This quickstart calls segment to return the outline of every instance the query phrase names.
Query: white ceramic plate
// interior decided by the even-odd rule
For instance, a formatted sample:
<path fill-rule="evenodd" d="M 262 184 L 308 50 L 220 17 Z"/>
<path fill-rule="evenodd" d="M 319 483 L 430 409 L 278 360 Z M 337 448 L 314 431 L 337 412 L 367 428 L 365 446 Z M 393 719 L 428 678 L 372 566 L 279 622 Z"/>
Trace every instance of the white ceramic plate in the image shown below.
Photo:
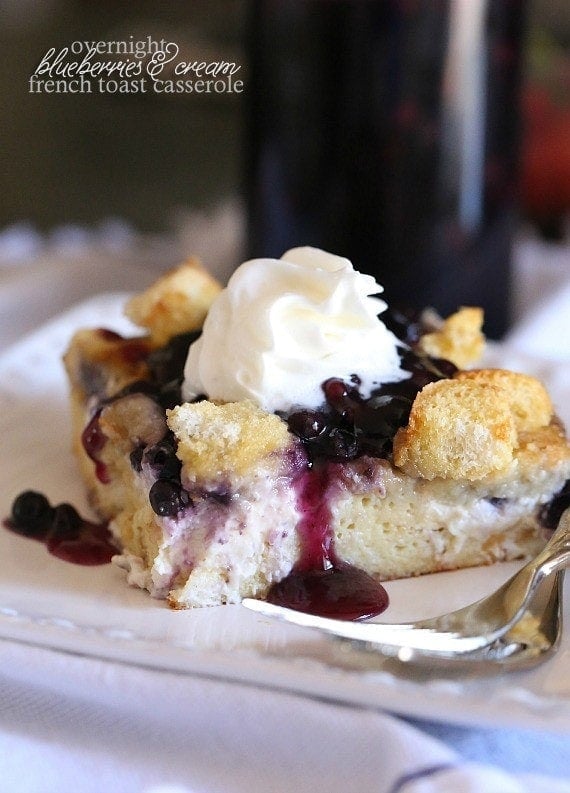
<path fill-rule="evenodd" d="M 570 732 L 570 641 L 567 634 L 557 655 L 539 668 L 525 673 L 471 678 L 381 667 L 371 671 L 346 668 L 327 640 L 305 630 L 266 620 L 238 606 L 180 612 L 172 611 L 143 592 L 127 587 L 123 572 L 111 565 L 87 568 L 65 563 L 49 555 L 42 544 L 0 530 L 0 638 L 133 664 L 229 680 L 249 685 L 285 689 L 299 694 L 391 710 L 401 714 L 473 725 L 514 726 Z M 82 326 L 106 326 L 120 331 L 130 328 L 120 316 L 124 295 L 103 295 L 81 304 L 9 349 L 0 359 L 0 433 L 2 449 L 0 476 L 0 515 L 7 515 L 15 494 L 29 487 L 45 492 L 53 502 L 70 501 L 87 513 L 82 487 L 71 455 L 65 380 L 60 358 L 73 331 Z M 496 587 L 512 573 L 514 565 L 498 565 L 488 568 L 446 573 L 387 584 L 391 600 L 390 621 L 430 616 L 467 603 Z M 523 360 L 507 356 L 507 365 L 537 371 L 554 389 L 557 403 L 570 404 L 570 391 L 554 365 Z M 565 607 L 568 613 L 570 600 L 567 586 Z"/>

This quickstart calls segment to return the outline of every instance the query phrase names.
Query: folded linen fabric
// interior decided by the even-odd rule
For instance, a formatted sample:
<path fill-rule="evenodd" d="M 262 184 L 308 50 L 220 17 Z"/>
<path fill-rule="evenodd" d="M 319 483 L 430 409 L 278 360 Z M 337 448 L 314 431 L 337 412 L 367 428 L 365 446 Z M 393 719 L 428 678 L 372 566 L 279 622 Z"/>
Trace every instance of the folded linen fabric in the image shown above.
<path fill-rule="evenodd" d="M 533 732 L 522 734 L 501 730 L 497 748 L 510 754 L 509 763 L 526 773 L 515 773 L 487 762 L 484 756 L 467 761 L 452 746 L 457 727 L 439 724 L 439 738 L 390 714 L 212 679 L 149 670 L 2 641 L 0 645 L 0 718 L 1 776 L 0 789 L 16 793 L 49 793 L 64 790 L 85 793 L 106 790 L 127 793 L 247 793 L 291 791 L 313 793 L 317 788 L 332 793 L 351 790 L 367 793 L 458 793 L 465 791 L 492 793 L 570 793 L 570 760 L 566 755 L 567 737 Z M 541 765 L 529 766 L 526 757 L 534 746 L 540 753 Z M 459 730 L 464 740 L 471 730 Z"/>

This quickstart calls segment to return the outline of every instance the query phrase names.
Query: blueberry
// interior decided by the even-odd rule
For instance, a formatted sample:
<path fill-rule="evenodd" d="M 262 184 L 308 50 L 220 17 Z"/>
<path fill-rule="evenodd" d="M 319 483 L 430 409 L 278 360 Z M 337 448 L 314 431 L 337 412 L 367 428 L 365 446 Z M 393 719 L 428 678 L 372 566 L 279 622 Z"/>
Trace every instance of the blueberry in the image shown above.
<path fill-rule="evenodd" d="M 288 422 L 289 430 L 300 439 L 311 463 L 319 459 L 343 461 L 354 459 L 365 454 L 377 457 L 389 457 L 394 437 L 399 428 L 406 425 L 414 399 L 419 391 L 429 383 L 454 376 L 456 367 L 447 360 L 435 359 L 400 345 L 398 349 L 402 369 L 410 373 L 410 377 L 397 382 L 383 384 L 376 388 L 366 400 L 358 389 L 362 382 L 354 374 L 348 383 L 339 378 L 331 378 L 322 383 L 324 403 L 318 410 L 297 410 L 288 415 L 280 414 Z M 400 318 L 403 326 L 408 320 L 403 313 Z"/>
<path fill-rule="evenodd" d="M 71 504 L 65 503 L 61 503 L 55 507 L 51 530 L 51 535 L 61 538 L 73 538 L 78 536 L 83 523 L 82 519 L 78 512 Z"/>
<path fill-rule="evenodd" d="M 81 437 L 83 446 L 88 456 L 96 462 L 99 454 L 105 445 L 107 439 L 100 427 L 100 417 L 102 408 L 99 408 L 92 417 L 84 429 Z"/>
<path fill-rule="evenodd" d="M 18 533 L 29 536 L 33 536 L 41 534 L 46 531 L 49 527 L 53 518 L 54 511 L 48 500 L 43 494 L 29 490 L 23 492 L 17 496 L 12 505 L 11 518 L 11 522 L 12 526 Z"/>
<path fill-rule="evenodd" d="M 363 401 L 356 387 L 349 385 L 340 379 L 336 378 L 330 378 L 321 385 L 324 392 L 327 404 L 336 412 L 342 416 L 353 415 L 356 406 Z"/>
<path fill-rule="evenodd" d="M 292 432 L 303 440 L 307 440 L 317 438 L 325 431 L 327 422 L 324 412 L 309 410 L 302 410 L 291 414 L 288 418 L 288 422 L 289 428 Z"/>
<path fill-rule="evenodd" d="M 358 440 L 354 432 L 343 428 L 335 427 L 328 434 L 325 447 L 326 456 L 337 461 L 350 460 L 358 456 L 359 448 Z"/>
<path fill-rule="evenodd" d="M 176 443 L 172 436 L 168 435 L 158 443 L 146 449 L 143 456 L 143 461 L 152 467 L 155 475 L 160 479 L 175 479 L 179 476 L 181 467 L 181 462 L 176 455 Z"/>
<path fill-rule="evenodd" d="M 152 486 L 149 492 L 149 501 L 154 512 L 161 517 L 172 517 L 176 515 L 186 507 L 192 503 L 189 495 L 187 491 L 183 489 L 180 483 L 174 480 L 158 479 Z"/>

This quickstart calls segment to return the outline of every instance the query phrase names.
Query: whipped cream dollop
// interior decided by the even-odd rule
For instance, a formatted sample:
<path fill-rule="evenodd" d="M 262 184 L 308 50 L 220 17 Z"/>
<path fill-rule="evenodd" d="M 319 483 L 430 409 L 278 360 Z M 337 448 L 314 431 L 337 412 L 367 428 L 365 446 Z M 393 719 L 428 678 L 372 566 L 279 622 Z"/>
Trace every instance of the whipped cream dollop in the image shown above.
<path fill-rule="evenodd" d="M 202 335 L 190 348 L 185 368 L 182 396 L 189 401 L 202 394 L 211 400 L 232 401 L 250 399 L 267 412 L 288 411 L 296 407 L 315 408 L 324 402 L 322 383 L 333 376 L 349 381 L 353 374 L 360 379 L 359 390 L 365 398 L 375 386 L 409 377 L 400 367 L 396 338 L 377 316 L 387 308 L 385 301 L 373 296 L 384 290 L 373 277 L 356 271 L 348 259 L 312 247 L 300 247 L 288 251 L 279 259 L 256 259 L 245 262 L 232 275 L 227 286 L 214 301 L 205 320 Z"/>

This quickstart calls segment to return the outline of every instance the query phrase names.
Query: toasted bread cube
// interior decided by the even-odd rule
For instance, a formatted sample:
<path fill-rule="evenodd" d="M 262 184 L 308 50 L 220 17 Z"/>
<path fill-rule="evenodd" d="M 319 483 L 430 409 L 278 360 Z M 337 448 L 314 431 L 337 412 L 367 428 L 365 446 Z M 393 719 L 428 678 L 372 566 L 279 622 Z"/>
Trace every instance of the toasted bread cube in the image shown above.
<path fill-rule="evenodd" d="M 202 266 L 198 259 L 191 258 L 182 264 L 166 273 L 143 292 L 130 299 L 125 308 L 125 314 L 137 325 L 148 329 L 152 340 L 157 345 L 165 344 L 170 338 L 183 333 L 199 330 L 214 299 L 221 290 L 221 285 Z"/>
<path fill-rule="evenodd" d="M 431 333 L 425 334 L 421 337 L 418 343 L 420 350 L 435 358 L 442 358 L 450 361 L 460 368 L 470 365 L 479 359 L 483 352 L 485 343 L 485 337 L 481 330 L 483 323 L 483 309 L 474 307 L 463 307 L 447 318 L 439 329 Z"/>
<path fill-rule="evenodd" d="M 400 429 L 394 439 L 394 464 L 410 475 L 430 480 L 437 478 L 479 480 L 492 473 L 506 469 L 512 460 L 517 443 L 517 434 L 513 414 L 501 388 L 491 385 L 482 385 L 472 380 L 443 380 L 426 385 L 414 400 L 407 427 Z"/>
<path fill-rule="evenodd" d="M 252 468 L 263 459 L 288 447 L 292 441 L 292 437 L 288 431 L 287 424 L 276 415 L 267 413 L 249 401 L 219 404 L 207 401 L 184 403 L 167 412 L 167 423 L 178 439 L 178 457 L 183 463 L 185 475 L 191 479 L 200 478 L 207 480 L 219 479 L 232 470 L 242 475 Z"/>
<path fill-rule="evenodd" d="M 480 370 L 462 371 L 455 374 L 454 379 L 464 381 L 476 382 L 484 386 L 495 386 L 503 389 L 504 397 L 509 403 L 514 416 L 515 424 L 518 432 L 533 431 L 546 426 L 550 423 L 553 413 L 553 407 L 549 396 L 543 384 L 536 378 L 532 376 L 501 369 L 478 369 Z"/>

